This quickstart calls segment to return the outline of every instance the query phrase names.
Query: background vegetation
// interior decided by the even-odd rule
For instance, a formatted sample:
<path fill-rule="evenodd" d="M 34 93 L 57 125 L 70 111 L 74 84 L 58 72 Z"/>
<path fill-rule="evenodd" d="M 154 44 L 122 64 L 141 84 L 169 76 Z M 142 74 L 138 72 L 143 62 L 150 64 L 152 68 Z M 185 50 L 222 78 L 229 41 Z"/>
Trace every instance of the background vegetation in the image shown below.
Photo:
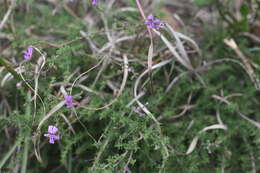
<path fill-rule="evenodd" d="M 138 0 L 100 0 L 98 6 L 93 6 L 89 0 L 0 0 L 0 172 L 23 172 L 34 173 L 39 172 L 116 173 L 156 173 L 160 172 L 171 173 L 206 173 L 210 172 L 227 173 L 260 173 L 260 99 L 260 84 L 259 80 L 260 68 L 260 2 L 256 0 L 185 0 L 181 1 L 169 0 L 141 0 L 141 9 L 137 7 Z M 152 13 L 162 20 L 165 25 L 162 29 L 149 32 L 140 13 L 143 11 L 146 16 Z M 47 132 L 48 125 L 55 125 L 59 130 L 58 135 L 62 138 L 54 144 L 49 144 L 47 138 L 42 135 Z M 67 108 L 64 104 L 64 95 L 72 95 L 78 104 L 75 108 Z M 25 62 L 22 51 L 33 45 L 33 58 Z M 149 59 L 149 53 L 153 50 L 153 60 Z M 154 49 L 150 48 L 152 35 Z"/>

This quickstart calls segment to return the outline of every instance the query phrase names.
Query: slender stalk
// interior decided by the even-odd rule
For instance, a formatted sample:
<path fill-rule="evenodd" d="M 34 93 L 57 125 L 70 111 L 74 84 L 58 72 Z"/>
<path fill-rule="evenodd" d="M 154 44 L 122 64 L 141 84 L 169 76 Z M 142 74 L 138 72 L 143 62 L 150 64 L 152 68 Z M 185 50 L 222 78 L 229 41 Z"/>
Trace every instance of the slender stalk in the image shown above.
<path fill-rule="evenodd" d="M 15 144 L 13 146 L 7 153 L 4 157 L 0 162 L 0 171 L 4 165 L 9 158 L 15 150 L 20 143 L 21 141 L 20 140 L 16 140 Z"/>
<path fill-rule="evenodd" d="M 22 160 L 22 164 L 21 173 L 26 173 L 27 171 L 28 154 L 29 145 L 30 133 L 30 128 L 28 128 L 27 130 L 26 128 L 26 133 L 24 139 L 24 147 Z M 31 106 L 29 103 L 26 108 L 26 117 L 28 120 L 31 119 Z M 31 100 L 31 92 L 28 92 L 27 97 L 27 101 Z"/>
<path fill-rule="evenodd" d="M 21 173 L 26 173 L 27 171 L 26 172 L 27 167 L 28 155 L 29 141 L 29 139 L 27 135 L 29 134 L 27 133 L 25 138 L 24 145 L 23 157 L 21 158 L 23 158 L 22 163 Z"/>

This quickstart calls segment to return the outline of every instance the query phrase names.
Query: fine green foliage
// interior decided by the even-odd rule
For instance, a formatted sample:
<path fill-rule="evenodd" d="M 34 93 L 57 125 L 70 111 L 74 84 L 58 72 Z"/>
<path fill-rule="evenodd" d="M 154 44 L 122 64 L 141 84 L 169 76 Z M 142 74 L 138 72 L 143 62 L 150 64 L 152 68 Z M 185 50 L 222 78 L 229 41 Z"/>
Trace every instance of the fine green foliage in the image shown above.
<path fill-rule="evenodd" d="M 0 83 L 0 172 L 12 172 L 33 173 L 37 172 L 100 173 L 176 173 L 241 172 L 260 172 L 259 158 L 260 152 L 259 114 L 260 110 L 259 89 L 251 77 L 247 67 L 232 48 L 228 47 L 222 40 L 232 38 L 239 33 L 250 32 L 252 28 L 248 16 L 257 16 L 256 12 L 250 8 L 252 4 L 260 8 L 259 2 L 242 2 L 240 9 L 241 20 L 233 20 L 231 8 L 226 7 L 219 1 L 195 0 L 194 4 L 198 6 L 220 6 L 215 9 L 220 15 L 214 29 L 205 26 L 203 39 L 198 50 L 196 42 L 181 31 L 171 32 L 167 29 L 153 32 L 153 70 L 147 72 L 147 58 L 150 42 L 146 26 L 141 18 L 135 1 L 131 0 L 106 4 L 101 0 L 99 6 L 91 6 L 90 1 L 32 1 L 18 0 L 13 7 L 11 1 L 0 1 L 0 18 L 3 19 L 9 8 L 14 8 L 0 33 L 0 59 Z M 260 77 L 260 47 L 242 34 L 234 38 L 240 51 L 250 61 L 256 80 Z M 58 134 L 60 138 L 51 145 L 45 135 L 50 124 L 59 128 Z M 69 108 L 63 104 L 65 95 L 72 95 L 77 106 Z M 33 46 L 33 57 L 28 61 L 24 61 L 22 51 L 27 49 L 29 45 Z M 174 51 L 182 58 L 188 58 L 189 70 L 175 56 Z M 166 12 L 155 9 L 156 16 L 167 16 Z M 166 38 L 173 49 L 169 51 L 169 46 L 161 38 Z M 163 4 L 155 1 L 151 5 L 163 6 Z"/>

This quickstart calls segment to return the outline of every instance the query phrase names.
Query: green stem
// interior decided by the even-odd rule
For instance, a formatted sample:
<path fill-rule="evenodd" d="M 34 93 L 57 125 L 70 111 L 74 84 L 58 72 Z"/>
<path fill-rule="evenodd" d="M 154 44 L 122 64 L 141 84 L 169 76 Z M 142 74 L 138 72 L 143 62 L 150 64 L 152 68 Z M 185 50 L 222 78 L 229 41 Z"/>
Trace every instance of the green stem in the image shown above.
<path fill-rule="evenodd" d="M 15 150 L 18 145 L 19 145 L 21 141 L 20 140 L 16 140 L 16 142 L 13 146 L 7 153 L 4 157 L 0 162 L 0 171 L 4 165 L 9 158 Z"/>
<path fill-rule="evenodd" d="M 28 153 L 29 144 L 29 140 L 27 135 L 29 134 L 27 132 L 26 138 L 25 136 L 24 147 L 23 155 L 22 166 L 21 173 L 26 173 L 27 171 L 26 172 L 27 167 Z"/>
<path fill-rule="evenodd" d="M 30 128 L 29 128 L 27 129 L 26 130 L 26 131 L 24 139 L 24 147 L 22 160 L 22 164 L 21 173 L 26 173 L 28 157 L 29 142 L 30 136 Z M 31 106 L 29 103 L 26 108 L 26 116 L 27 120 L 30 120 L 31 112 Z M 28 92 L 27 97 L 27 101 L 28 103 L 30 99 L 31 100 L 30 92 Z"/>

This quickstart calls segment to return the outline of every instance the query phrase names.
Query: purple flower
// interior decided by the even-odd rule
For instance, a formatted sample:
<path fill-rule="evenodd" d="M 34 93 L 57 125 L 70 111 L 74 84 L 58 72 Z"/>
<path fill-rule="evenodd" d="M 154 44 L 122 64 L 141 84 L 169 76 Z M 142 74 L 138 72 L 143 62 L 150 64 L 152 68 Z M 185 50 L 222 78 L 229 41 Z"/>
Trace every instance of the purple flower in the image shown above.
<path fill-rule="evenodd" d="M 44 134 L 45 137 L 49 137 L 49 142 L 50 144 L 54 144 L 55 140 L 60 140 L 60 137 L 55 135 L 58 131 L 58 128 L 52 125 L 48 126 L 48 133 Z"/>
<path fill-rule="evenodd" d="M 151 29 L 154 29 L 158 30 L 164 26 L 164 25 L 161 21 L 151 14 L 148 16 L 147 17 L 144 23 Z"/>
<path fill-rule="evenodd" d="M 98 4 L 98 0 L 92 0 L 92 5 L 97 5 Z"/>
<path fill-rule="evenodd" d="M 24 59 L 26 60 L 30 60 L 32 56 L 33 51 L 33 47 L 31 46 L 30 46 L 27 48 L 28 49 L 21 52 L 24 54 Z"/>
<path fill-rule="evenodd" d="M 66 108 L 71 108 L 77 105 L 77 103 L 73 101 L 73 96 L 66 96 L 64 97 L 65 99 L 65 103 L 64 104 L 68 107 Z"/>

